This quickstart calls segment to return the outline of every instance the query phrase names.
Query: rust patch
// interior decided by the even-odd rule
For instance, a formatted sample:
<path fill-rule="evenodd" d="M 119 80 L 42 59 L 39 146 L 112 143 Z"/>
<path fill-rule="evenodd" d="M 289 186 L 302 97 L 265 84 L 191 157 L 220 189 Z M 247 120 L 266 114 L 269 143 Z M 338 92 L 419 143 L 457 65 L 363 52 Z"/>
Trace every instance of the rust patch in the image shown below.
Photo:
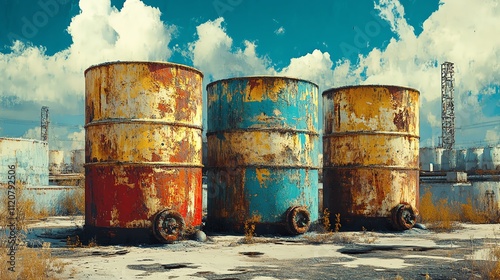
<path fill-rule="evenodd" d="M 400 110 L 394 114 L 394 123 L 396 126 L 398 130 L 403 132 L 408 131 L 409 127 L 409 115 L 408 110 Z"/>
<path fill-rule="evenodd" d="M 187 226 L 201 226 L 202 207 L 201 172 L 201 102 L 202 98 L 201 81 L 202 74 L 194 68 L 168 63 L 130 62 L 117 62 L 90 67 L 85 73 L 86 86 L 86 163 L 94 162 L 86 167 L 86 226 L 93 228 L 150 229 L 152 225 L 152 216 L 160 210 L 171 209 L 177 211 L 184 217 Z"/>

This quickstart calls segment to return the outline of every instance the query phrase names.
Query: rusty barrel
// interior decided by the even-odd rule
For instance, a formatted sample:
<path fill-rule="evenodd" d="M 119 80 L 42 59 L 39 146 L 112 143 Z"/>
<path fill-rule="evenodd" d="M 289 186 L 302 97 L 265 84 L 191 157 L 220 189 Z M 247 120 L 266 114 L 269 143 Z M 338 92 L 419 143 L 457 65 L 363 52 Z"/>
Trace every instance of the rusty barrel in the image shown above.
<path fill-rule="evenodd" d="M 336 214 L 340 214 L 341 228 L 359 230 L 364 229 L 393 229 L 400 230 L 412 228 L 416 220 L 419 188 L 419 91 L 409 88 L 394 86 L 373 85 L 375 86 L 352 86 L 330 89 L 323 92 L 324 135 L 323 140 L 323 185 L 324 207 L 329 209 L 331 225 L 336 224 Z"/>
<path fill-rule="evenodd" d="M 96 237 L 98 243 L 140 243 L 169 242 L 177 239 L 185 227 L 202 225 L 202 157 L 201 153 L 202 139 L 202 73 L 196 69 L 177 64 L 158 62 L 111 62 L 90 67 L 85 72 L 86 135 L 85 166 L 86 181 L 85 186 L 85 228 L 88 236 Z"/>
<path fill-rule="evenodd" d="M 216 81 L 207 85 L 208 107 L 208 123 L 207 140 L 208 144 L 207 209 L 207 225 L 212 231 L 229 232 L 242 232 L 248 230 L 263 233 L 280 233 L 299 234 L 308 230 L 310 224 L 318 219 L 318 155 L 320 147 L 318 129 L 318 87 L 313 83 L 299 79 L 283 77 L 242 77 Z"/>

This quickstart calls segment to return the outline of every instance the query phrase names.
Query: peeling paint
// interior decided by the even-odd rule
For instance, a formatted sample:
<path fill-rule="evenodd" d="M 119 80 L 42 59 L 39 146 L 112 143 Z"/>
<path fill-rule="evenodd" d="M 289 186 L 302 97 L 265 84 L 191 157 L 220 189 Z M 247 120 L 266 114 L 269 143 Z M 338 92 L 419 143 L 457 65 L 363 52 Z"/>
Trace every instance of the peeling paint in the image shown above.
<path fill-rule="evenodd" d="M 265 187 L 264 182 L 268 180 L 271 174 L 271 172 L 267 169 L 256 169 L 256 176 L 260 186 L 263 187 Z"/>
<path fill-rule="evenodd" d="M 155 214 L 166 208 L 178 211 L 184 218 L 187 226 L 201 226 L 202 206 L 201 168 L 202 88 L 202 74 L 194 68 L 170 63 L 128 62 L 103 63 L 85 70 L 86 118 L 86 227 L 92 228 L 147 229 L 152 228 L 152 219 Z"/>
<path fill-rule="evenodd" d="M 318 220 L 317 201 L 319 139 L 318 116 L 318 87 L 308 81 L 279 77 L 248 77 L 217 81 L 207 85 L 208 105 L 208 184 L 207 215 L 210 226 L 218 230 L 242 232 L 245 222 L 255 215 L 260 217 L 257 228 L 284 227 L 286 210 L 292 206 L 306 206 L 311 213 L 311 221 Z"/>
<path fill-rule="evenodd" d="M 350 222 L 361 228 L 361 224 L 368 218 L 378 219 L 377 222 L 390 217 L 392 209 L 404 201 L 414 207 L 418 207 L 419 145 L 419 92 L 412 89 L 393 86 L 353 86 L 327 90 L 323 94 L 325 133 L 323 137 L 324 189 L 324 207 L 329 209 L 333 219 L 338 212 L 345 221 L 341 224 L 348 227 Z M 376 226 L 367 222 L 364 227 Z"/>

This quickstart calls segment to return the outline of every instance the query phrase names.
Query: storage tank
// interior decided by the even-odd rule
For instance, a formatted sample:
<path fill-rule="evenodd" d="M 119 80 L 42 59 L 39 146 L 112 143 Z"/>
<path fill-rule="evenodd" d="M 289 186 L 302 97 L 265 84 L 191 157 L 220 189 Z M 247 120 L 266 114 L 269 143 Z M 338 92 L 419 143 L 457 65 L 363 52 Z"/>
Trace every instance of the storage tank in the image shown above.
<path fill-rule="evenodd" d="M 246 224 L 253 224 L 257 233 L 299 234 L 307 231 L 311 222 L 318 221 L 318 156 L 320 148 L 318 129 L 318 87 L 313 83 L 299 79 L 284 77 L 268 77 L 260 76 L 235 78 L 217 81 L 207 85 L 208 105 L 208 129 L 207 133 L 208 147 L 208 194 L 207 225 L 212 231 L 233 232 L 243 232 Z"/>
<path fill-rule="evenodd" d="M 436 147 L 425 147 L 419 149 L 419 159 L 421 170 L 426 171 L 441 171 L 442 169 L 443 163 L 442 165 L 443 155 L 445 150 L 444 148 Z M 446 166 L 448 167 L 451 165 L 449 164 Z"/>
<path fill-rule="evenodd" d="M 342 228 L 358 230 L 365 229 L 384 229 L 391 228 L 399 230 L 408 229 L 414 225 L 417 213 L 419 181 L 419 91 L 409 88 L 394 86 L 374 85 L 370 86 L 352 86 L 330 89 L 323 92 L 324 127 L 323 146 L 324 163 L 323 168 L 323 185 L 324 207 L 330 209 L 330 221 L 335 221 L 335 214 L 340 214 Z"/>
<path fill-rule="evenodd" d="M 453 171 L 456 169 L 457 157 L 457 151 L 455 150 L 451 150 L 445 149 L 442 151 L 441 164 L 441 170 L 444 171 Z"/>
<path fill-rule="evenodd" d="M 49 173 L 53 175 L 56 175 L 61 174 L 64 169 L 64 151 L 60 150 L 50 150 L 49 153 Z"/>
<path fill-rule="evenodd" d="M 466 163 L 467 153 L 467 149 L 461 149 L 457 151 L 457 157 L 456 170 L 459 171 L 465 171 L 466 169 Z"/>
<path fill-rule="evenodd" d="M 466 171 L 472 171 L 481 170 L 483 167 L 483 156 L 484 148 L 482 147 L 473 147 L 475 148 L 471 148 L 467 149 L 466 164 Z"/>
<path fill-rule="evenodd" d="M 72 164 L 72 168 L 71 168 L 74 173 L 84 173 L 85 153 L 85 149 L 78 149 L 72 151 L 71 160 Z"/>
<path fill-rule="evenodd" d="M 10 181 L 8 177 L 9 173 L 15 173 L 16 180 L 16 184 L 28 187 L 35 186 L 47 186 L 49 183 L 49 157 L 48 142 L 30 139 L 10 138 L 0 138 L 0 160 L 1 164 L 0 169 L 0 183 L 7 187 L 6 185 Z"/>
<path fill-rule="evenodd" d="M 86 191 L 85 228 L 88 237 L 96 236 L 99 243 L 133 243 L 170 242 L 177 239 L 185 227 L 200 227 L 202 220 L 202 135 L 202 73 L 196 69 L 182 65 L 159 62 L 111 62 L 90 67 L 85 71 L 86 119 L 86 152 L 85 157 Z"/>
<path fill-rule="evenodd" d="M 500 146 L 489 146 L 484 149 L 483 158 L 483 165 L 485 170 L 500 170 Z"/>

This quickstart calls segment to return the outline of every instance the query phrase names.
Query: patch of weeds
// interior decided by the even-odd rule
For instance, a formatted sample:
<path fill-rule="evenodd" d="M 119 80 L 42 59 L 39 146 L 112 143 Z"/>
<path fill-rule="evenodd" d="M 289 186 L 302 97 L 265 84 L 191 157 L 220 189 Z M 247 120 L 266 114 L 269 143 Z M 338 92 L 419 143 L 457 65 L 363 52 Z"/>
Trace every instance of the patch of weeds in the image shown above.
<path fill-rule="evenodd" d="M 500 245 L 496 244 L 491 248 L 490 248 L 488 253 L 487 260 L 487 261 L 480 264 L 473 264 L 473 267 L 475 267 L 479 273 L 487 279 L 500 279 Z"/>
<path fill-rule="evenodd" d="M 341 222 L 340 213 L 335 214 L 334 232 L 331 228 L 330 217 L 330 212 L 326 207 L 323 211 L 323 215 L 321 219 L 323 228 L 321 229 L 319 233 L 313 233 L 305 235 L 304 236 L 306 243 L 313 244 L 346 244 L 353 243 L 360 240 L 356 237 L 352 236 L 348 236 L 347 234 L 339 232 L 341 227 Z"/>
<path fill-rule="evenodd" d="M 77 235 L 75 236 L 68 236 L 66 240 L 66 246 L 70 248 L 79 248 L 83 247 L 83 243 L 81 241 L 79 236 Z"/>
<path fill-rule="evenodd" d="M 422 197 L 420 201 L 420 205 L 419 212 L 422 220 L 427 226 L 430 229 L 441 232 L 442 231 L 447 232 L 451 231 L 456 228 L 457 225 L 455 221 L 458 220 L 459 216 L 456 210 L 451 207 L 446 199 L 442 199 L 435 203 L 433 201 L 432 197 L 432 193 L 428 190 Z"/>
<path fill-rule="evenodd" d="M 336 213 L 335 216 L 335 226 L 334 230 L 335 232 L 339 232 L 341 227 L 340 218 L 340 213 Z"/>
<path fill-rule="evenodd" d="M 71 215 L 69 216 L 78 215 L 83 215 L 85 211 L 85 199 L 84 188 L 80 187 L 73 191 L 68 191 L 61 200 L 60 203 L 61 211 L 63 215 Z"/>
<path fill-rule="evenodd" d="M 370 244 L 374 243 L 378 238 L 373 232 L 368 232 L 366 228 L 363 225 L 362 229 L 362 233 L 360 238 L 360 242 Z"/>
<path fill-rule="evenodd" d="M 244 226 L 244 233 L 245 235 L 243 239 L 242 243 L 248 244 L 255 243 L 254 237 L 255 233 L 255 231 L 256 223 L 260 222 L 261 218 L 260 216 L 255 216 L 255 215 L 248 219 L 246 220 Z"/>
<path fill-rule="evenodd" d="M 469 198 L 465 204 L 450 204 L 446 199 L 442 199 L 436 202 L 433 200 L 431 191 L 427 191 L 421 198 L 419 211 L 422 222 L 426 223 L 428 228 L 437 231 L 451 231 L 458 228 L 458 222 L 467 222 L 476 224 L 493 223 L 498 223 L 500 220 L 500 214 L 496 206 L 486 197 L 475 202 L 475 203 Z"/>
<path fill-rule="evenodd" d="M 484 199 L 479 200 L 475 206 L 472 201 L 469 197 L 466 204 L 460 205 L 460 220 L 464 222 L 468 222 L 476 224 L 494 223 L 498 223 L 500 220 L 500 216 L 497 209 L 495 209 L 494 205 L 491 205 L 488 200 Z"/>
<path fill-rule="evenodd" d="M 323 211 L 322 223 L 324 232 L 329 232 L 331 231 L 330 214 L 330 213 L 327 207 Z"/>
<path fill-rule="evenodd" d="M 359 241 L 359 238 L 355 236 L 350 236 L 345 233 L 337 232 L 329 232 L 327 233 L 313 233 L 306 235 L 303 237 L 306 243 L 311 244 L 350 244 Z"/>
<path fill-rule="evenodd" d="M 24 191 L 23 184 L 17 182 L 16 187 L 16 196 L 15 211 L 11 212 L 6 208 L 8 199 L 4 194 L 0 199 L 1 203 L 0 208 L 0 226 L 2 230 L 0 232 L 0 279 L 57 279 L 57 277 L 64 269 L 65 263 L 53 256 L 52 251 L 48 242 L 40 243 L 42 248 L 32 248 L 27 245 L 35 241 L 26 239 L 29 231 L 28 224 L 30 220 L 37 220 L 47 218 L 50 214 L 47 210 L 35 211 L 35 201 L 31 198 L 25 196 Z M 9 243 L 10 232 L 11 222 L 14 222 L 16 231 L 15 239 L 15 243 Z M 12 251 L 10 246 L 15 246 L 15 255 L 9 255 Z"/>
<path fill-rule="evenodd" d="M 57 279 L 58 274 L 61 274 L 66 264 L 60 260 L 52 256 L 52 252 L 50 247 L 50 243 L 46 243 L 43 247 L 38 249 L 25 247 L 18 247 L 18 251 L 16 252 L 15 271 L 13 272 L 8 269 L 10 265 L 7 254 L 8 248 L 0 247 L 0 279 Z"/>

